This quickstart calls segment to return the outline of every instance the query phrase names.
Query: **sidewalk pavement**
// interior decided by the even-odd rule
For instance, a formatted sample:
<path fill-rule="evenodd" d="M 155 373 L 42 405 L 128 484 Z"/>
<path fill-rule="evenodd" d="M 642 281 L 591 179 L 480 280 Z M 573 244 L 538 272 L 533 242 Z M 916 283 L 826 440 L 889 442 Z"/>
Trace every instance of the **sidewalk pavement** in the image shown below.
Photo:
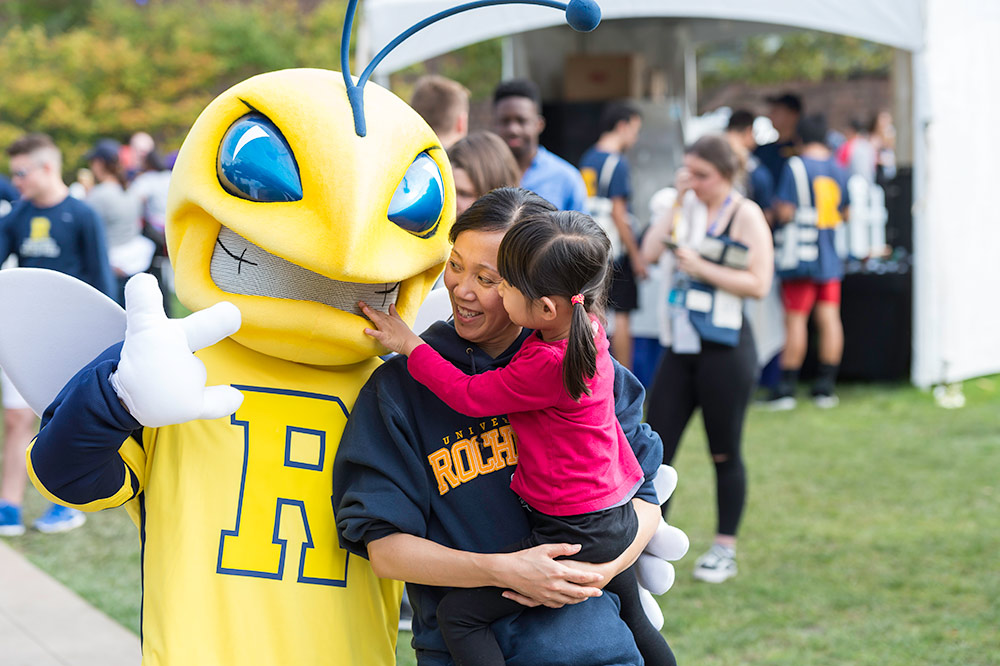
<path fill-rule="evenodd" d="M 138 638 L 30 563 L 0 540 L 0 664 L 7 666 L 138 666 L 141 660 L 140 643 Z"/>

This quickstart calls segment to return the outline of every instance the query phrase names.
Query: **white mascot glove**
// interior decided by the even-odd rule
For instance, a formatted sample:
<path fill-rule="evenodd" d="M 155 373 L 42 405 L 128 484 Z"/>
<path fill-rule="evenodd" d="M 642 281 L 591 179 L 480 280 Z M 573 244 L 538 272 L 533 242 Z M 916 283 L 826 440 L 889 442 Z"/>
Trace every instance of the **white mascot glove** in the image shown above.
<path fill-rule="evenodd" d="M 234 413 L 243 401 L 243 394 L 231 386 L 205 386 L 207 374 L 204 364 L 191 353 L 214 344 L 237 331 L 241 323 L 241 314 L 234 304 L 223 302 L 179 320 L 167 318 L 162 307 L 162 296 L 153 275 L 139 274 L 129 280 L 125 289 L 127 326 L 119 364 L 110 381 L 118 396 L 135 419 L 145 427 L 159 427 L 187 422 L 192 420 L 220 418 Z"/>
<path fill-rule="evenodd" d="M 662 521 L 660 525 L 636 564 L 636 574 L 641 588 L 640 595 L 643 607 L 650 621 L 657 630 L 662 629 L 664 622 L 662 612 L 652 595 L 659 595 L 668 591 L 674 582 L 675 572 L 669 561 L 679 560 L 688 552 L 689 542 L 685 532 Z M 654 486 L 657 490 L 658 500 L 661 505 L 669 499 L 677 485 L 677 472 L 669 465 L 661 465 L 654 481 Z"/>

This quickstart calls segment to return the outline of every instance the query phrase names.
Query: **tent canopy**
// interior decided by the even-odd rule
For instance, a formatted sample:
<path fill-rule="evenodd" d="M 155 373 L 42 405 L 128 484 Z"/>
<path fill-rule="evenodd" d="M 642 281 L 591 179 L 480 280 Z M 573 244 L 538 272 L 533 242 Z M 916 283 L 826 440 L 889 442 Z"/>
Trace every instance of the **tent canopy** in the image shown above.
<path fill-rule="evenodd" d="M 922 386 L 1000 372 L 1000 314 L 996 294 L 1000 281 L 1000 263 L 996 259 L 1000 236 L 993 194 L 996 190 L 996 146 L 1000 146 L 1000 125 L 991 117 L 1000 105 L 1000 81 L 993 70 L 996 59 L 994 40 L 1000 32 L 1000 2 L 989 0 L 757 0 L 599 0 L 606 23 L 622 19 L 681 19 L 689 45 L 774 30 L 809 29 L 852 36 L 895 47 L 911 54 L 897 60 L 896 93 L 912 110 L 904 120 L 913 129 L 906 142 L 912 147 L 914 202 L 913 382 Z M 531 32 L 564 24 L 564 17 L 554 9 L 511 4 L 460 14 L 435 24 L 388 55 L 380 68 L 383 74 L 485 39 Z M 462 0 L 366 0 L 364 22 L 359 33 L 359 52 L 375 52 L 413 24 L 441 10 L 456 6 Z M 620 34 L 643 33 L 642 20 L 639 28 L 622 28 Z M 670 31 L 653 34 L 657 40 L 670 40 Z M 553 43 L 566 40 L 552 33 Z"/>
<path fill-rule="evenodd" d="M 923 43 L 922 3 L 917 0 L 846 0 L 834 3 L 827 0 L 762 0 L 755 2 L 722 0 L 600 0 L 604 20 L 635 18 L 676 18 L 721 19 L 823 31 L 853 36 L 907 50 L 918 50 Z M 480 9 L 452 16 L 424 30 L 419 38 L 407 40 L 385 58 L 380 68 L 385 73 L 488 39 L 564 24 L 565 20 L 560 12 L 549 8 L 526 5 L 507 5 Z M 403 31 L 432 14 L 457 5 L 458 0 L 366 0 L 364 7 L 363 41 L 374 53 Z M 709 41 L 710 35 L 703 35 L 703 41 Z"/>

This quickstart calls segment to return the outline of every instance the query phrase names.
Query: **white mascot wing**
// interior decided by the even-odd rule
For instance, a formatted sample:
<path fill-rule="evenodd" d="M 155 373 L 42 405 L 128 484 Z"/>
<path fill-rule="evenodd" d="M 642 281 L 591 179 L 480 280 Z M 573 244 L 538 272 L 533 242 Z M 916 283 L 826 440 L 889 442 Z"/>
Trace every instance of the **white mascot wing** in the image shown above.
<path fill-rule="evenodd" d="M 423 332 L 437 321 L 446 321 L 453 315 L 448 290 L 439 286 L 431 291 L 418 310 L 412 330 L 419 334 Z"/>
<path fill-rule="evenodd" d="M 57 271 L 33 268 L 15 268 L 0 271 L 0 312 L 4 313 L 3 324 L 0 328 L 0 364 L 33 411 L 39 416 L 75 374 L 108 347 L 125 339 L 126 311 L 104 294 L 82 281 Z"/>

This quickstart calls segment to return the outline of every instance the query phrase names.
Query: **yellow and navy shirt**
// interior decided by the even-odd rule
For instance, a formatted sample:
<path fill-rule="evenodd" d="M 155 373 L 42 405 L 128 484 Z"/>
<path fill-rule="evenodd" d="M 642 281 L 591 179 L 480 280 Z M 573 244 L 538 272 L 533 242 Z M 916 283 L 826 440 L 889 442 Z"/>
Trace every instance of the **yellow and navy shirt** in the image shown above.
<path fill-rule="evenodd" d="M 782 169 L 775 195 L 776 200 L 798 206 L 810 206 L 816 210 L 817 219 L 819 256 L 817 264 L 808 278 L 819 282 L 842 279 L 844 272 L 843 262 L 836 251 L 835 231 L 844 221 L 843 213 L 849 208 L 850 203 L 847 185 L 848 173 L 837 165 L 833 157 L 823 160 L 806 157 L 801 157 L 809 182 L 811 201 L 800 203 L 794 174 L 790 165 L 786 162 Z"/>
<path fill-rule="evenodd" d="M 227 339 L 199 353 L 208 371 L 208 384 L 232 384 L 244 392 L 244 402 L 233 416 L 153 429 L 140 427 L 119 402 L 107 379 L 119 359 L 120 345 L 112 348 L 76 376 L 46 411 L 41 430 L 29 453 L 30 472 L 36 486 L 52 499 L 89 511 L 126 504 L 141 531 L 143 579 L 142 639 L 145 666 L 168 664 L 332 664 L 393 664 L 402 584 L 377 578 L 366 560 L 339 547 L 331 497 L 333 460 L 357 392 L 380 362 L 376 359 L 344 368 L 322 369 L 260 355 Z"/>

